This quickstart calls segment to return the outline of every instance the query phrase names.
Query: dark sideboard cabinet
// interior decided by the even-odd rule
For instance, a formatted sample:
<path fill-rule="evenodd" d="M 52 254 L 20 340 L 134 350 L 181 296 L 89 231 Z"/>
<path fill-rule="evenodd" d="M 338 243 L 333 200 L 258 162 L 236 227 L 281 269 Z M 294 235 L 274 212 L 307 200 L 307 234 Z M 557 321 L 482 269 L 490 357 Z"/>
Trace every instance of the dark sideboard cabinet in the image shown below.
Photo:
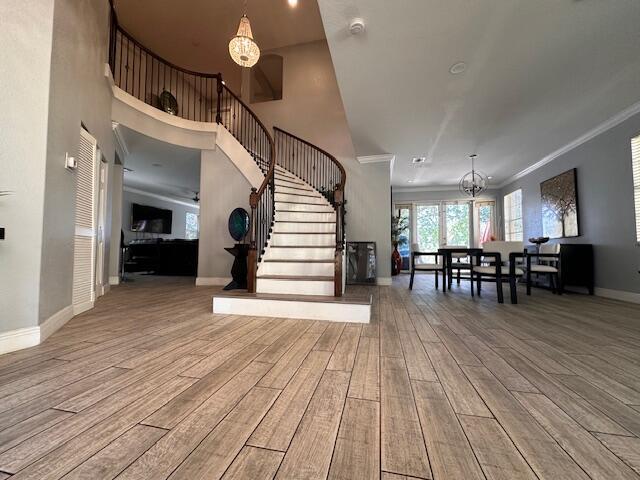
<path fill-rule="evenodd" d="M 560 251 L 560 275 L 562 284 L 565 290 L 575 287 L 583 287 L 587 289 L 590 295 L 594 295 L 594 258 L 593 245 L 589 244 L 561 244 Z"/>
<path fill-rule="evenodd" d="M 564 290 L 569 292 L 576 291 L 576 287 L 586 289 L 590 295 L 594 295 L 594 250 L 592 244 L 579 244 L 563 243 L 560 247 L 560 280 Z M 548 276 L 544 275 L 537 279 L 536 284 L 543 287 L 548 287 Z M 535 246 L 529 246 L 530 251 L 535 251 Z"/>

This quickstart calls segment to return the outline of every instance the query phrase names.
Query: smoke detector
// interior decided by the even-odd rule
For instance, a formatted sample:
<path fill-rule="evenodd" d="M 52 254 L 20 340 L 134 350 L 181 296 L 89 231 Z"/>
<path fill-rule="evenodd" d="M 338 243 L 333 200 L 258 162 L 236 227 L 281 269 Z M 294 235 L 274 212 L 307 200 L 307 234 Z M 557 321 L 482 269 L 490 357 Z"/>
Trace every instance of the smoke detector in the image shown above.
<path fill-rule="evenodd" d="M 355 18 L 350 22 L 349 29 L 350 33 L 354 35 L 357 35 L 362 33 L 365 29 L 365 24 L 363 19 L 361 18 Z"/>

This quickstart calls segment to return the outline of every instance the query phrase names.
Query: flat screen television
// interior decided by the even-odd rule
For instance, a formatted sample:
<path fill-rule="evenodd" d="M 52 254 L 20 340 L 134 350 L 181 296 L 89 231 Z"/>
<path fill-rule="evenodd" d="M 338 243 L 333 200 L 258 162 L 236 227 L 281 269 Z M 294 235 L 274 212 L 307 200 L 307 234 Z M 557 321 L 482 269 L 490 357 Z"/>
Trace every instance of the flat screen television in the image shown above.
<path fill-rule="evenodd" d="M 132 208 L 131 231 L 138 232 L 142 232 L 162 234 L 170 234 L 172 222 L 172 211 L 164 209 L 133 203 Z"/>

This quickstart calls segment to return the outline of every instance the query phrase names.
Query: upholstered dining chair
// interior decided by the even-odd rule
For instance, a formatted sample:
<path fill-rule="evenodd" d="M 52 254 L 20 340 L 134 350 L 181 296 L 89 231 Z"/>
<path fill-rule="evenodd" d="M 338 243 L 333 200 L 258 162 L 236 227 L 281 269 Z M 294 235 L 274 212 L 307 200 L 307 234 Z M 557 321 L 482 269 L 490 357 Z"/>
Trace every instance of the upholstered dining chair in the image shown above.
<path fill-rule="evenodd" d="M 553 293 L 562 294 L 562 287 L 559 274 L 560 268 L 560 244 L 541 244 L 539 253 L 526 252 L 526 291 L 527 295 L 531 295 L 532 274 L 543 275 L 548 275 L 550 280 L 550 285 Z M 536 262 L 532 262 L 535 258 Z"/>
<path fill-rule="evenodd" d="M 483 250 L 477 253 L 475 263 L 472 267 L 472 272 L 471 291 L 473 296 L 474 283 L 473 278 L 475 277 L 477 284 L 478 295 L 481 295 L 482 281 L 485 280 L 496 283 L 498 302 L 504 303 L 503 296 L 502 281 L 508 281 L 510 285 L 510 295 L 512 304 L 517 304 L 517 296 L 516 283 L 518 278 L 524 274 L 523 266 L 524 254 L 524 246 L 523 242 L 517 241 L 492 241 L 483 243 Z"/>
<path fill-rule="evenodd" d="M 443 277 L 443 291 L 446 291 L 446 279 L 445 268 L 446 268 L 443 256 L 437 252 L 420 252 L 419 247 L 417 243 L 413 243 L 412 246 L 411 257 L 410 290 L 412 290 L 414 279 L 415 271 L 434 272 L 435 278 L 435 286 L 438 290 L 438 272 L 441 272 Z M 433 256 L 434 262 L 430 264 L 426 259 Z"/>
<path fill-rule="evenodd" d="M 461 279 L 461 270 L 467 270 L 471 275 L 471 255 L 463 252 L 451 252 L 451 263 L 447 267 L 449 271 L 450 275 L 448 278 L 449 287 L 451 287 L 453 279 L 453 271 L 456 270 L 456 282 L 459 286 Z M 444 245 L 442 249 L 466 249 L 466 246 Z"/>

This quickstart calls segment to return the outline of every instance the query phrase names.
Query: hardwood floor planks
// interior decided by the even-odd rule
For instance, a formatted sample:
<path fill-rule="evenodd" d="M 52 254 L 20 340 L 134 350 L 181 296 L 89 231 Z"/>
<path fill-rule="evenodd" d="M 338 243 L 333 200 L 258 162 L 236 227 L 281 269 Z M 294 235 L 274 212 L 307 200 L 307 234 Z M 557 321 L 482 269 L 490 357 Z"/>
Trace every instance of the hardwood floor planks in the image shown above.
<path fill-rule="evenodd" d="M 287 451 L 276 476 L 278 480 L 298 479 L 313 480 L 326 478 L 328 473 L 340 422 L 341 413 L 344 407 L 350 374 L 347 372 L 326 370 L 316 390 Z"/>
<path fill-rule="evenodd" d="M 343 413 L 328 477 L 331 480 L 367 480 L 379 478 L 380 472 L 380 403 L 366 400 L 347 398 Z"/>
<path fill-rule="evenodd" d="M 94 309 L 74 318 L 41 345 L 0 357 L 0 478 L 33 479 L 109 479 L 218 478 L 250 480 L 273 479 L 451 479 L 640 479 L 640 331 L 636 306 L 590 296 L 556 295 L 535 289 L 532 298 L 521 294 L 518 305 L 497 305 L 493 289 L 471 298 L 465 282 L 446 293 L 433 289 L 433 276 L 420 275 L 410 292 L 407 276 L 399 275 L 391 287 L 371 286 L 348 287 L 347 292 L 373 295 L 371 325 L 211 314 L 211 295 L 218 287 L 194 287 L 189 279 L 137 276 L 135 282 L 117 286 L 98 300 Z"/>
<path fill-rule="evenodd" d="M 222 480 L 271 480 L 275 475 L 285 453 L 245 446 L 228 469 Z"/>

